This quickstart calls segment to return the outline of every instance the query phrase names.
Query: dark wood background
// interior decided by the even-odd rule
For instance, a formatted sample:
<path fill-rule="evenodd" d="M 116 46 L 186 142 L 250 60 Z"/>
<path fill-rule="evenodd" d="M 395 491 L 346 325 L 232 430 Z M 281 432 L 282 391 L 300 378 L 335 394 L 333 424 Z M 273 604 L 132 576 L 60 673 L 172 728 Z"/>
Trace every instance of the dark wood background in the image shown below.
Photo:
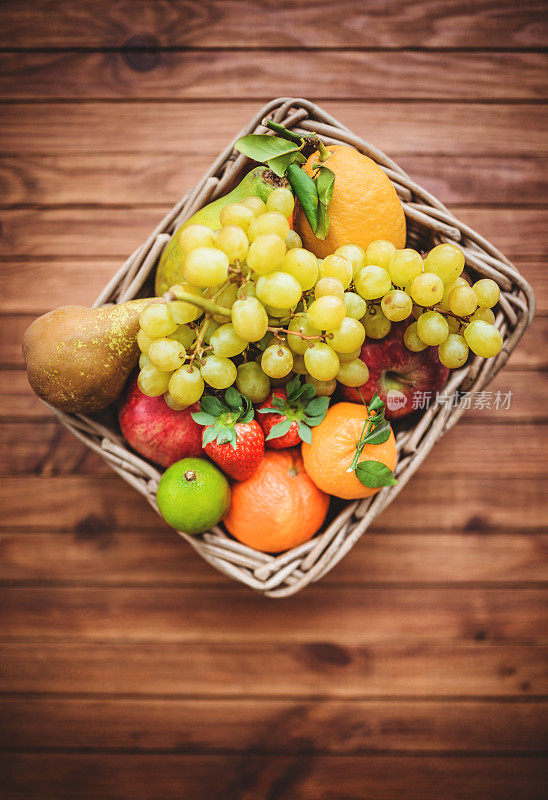
<path fill-rule="evenodd" d="M 437 800 L 542 798 L 546 737 L 546 560 L 547 339 L 548 315 L 546 169 L 546 6 L 532 0 L 464 0 L 299 2 L 134 0 L 4 0 L 0 5 L 0 266 L 2 273 L 0 432 L 1 764 L 3 797 L 43 800 Z M 514 259 L 538 292 L 539 317 L 492 388 L 515 393 L 510 411 L 474 410 L 437 446 L 414 479 L 348 557 L 324 581 L 285 601 L 266 600 L 214 572 L 166 527 L 138 495 L 59 426 L 28 390 L 20 353 L 20 337 L 33 316 L 59 304 L 91 302 L 114 271 L 264 101 L 285 93 L 310 97 L 393 156 L 402 166 Z"/>

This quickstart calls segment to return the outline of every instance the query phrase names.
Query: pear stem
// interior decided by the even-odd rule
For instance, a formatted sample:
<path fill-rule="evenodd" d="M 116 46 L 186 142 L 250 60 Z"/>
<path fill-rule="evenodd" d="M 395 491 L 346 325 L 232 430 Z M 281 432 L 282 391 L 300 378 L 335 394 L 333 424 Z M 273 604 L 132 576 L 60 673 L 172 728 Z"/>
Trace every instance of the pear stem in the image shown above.
<path fill-rule="evenodd" d="M 217 304 L 212 300 L 202 297 L 197 297 L 173 287 L 173 288 L 164 293 L 163 297 L 166 301 L 171 302 L 176 300 L 183 301 L 196 306 L 208 313 L 213 315 L 216 314 L 231 317 L 231 310 Z"/>

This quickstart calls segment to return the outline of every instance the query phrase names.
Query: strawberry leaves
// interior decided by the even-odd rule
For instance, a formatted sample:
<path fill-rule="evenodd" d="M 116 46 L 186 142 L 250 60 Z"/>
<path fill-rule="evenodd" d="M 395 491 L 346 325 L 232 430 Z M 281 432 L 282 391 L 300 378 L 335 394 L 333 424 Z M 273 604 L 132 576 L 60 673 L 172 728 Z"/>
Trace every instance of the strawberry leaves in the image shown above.
<path fill-rule="evenodd" d="M 301 380 L 299 376 L 297 376 L 285 386 L 285 393 L 279 392 L 278 396 L 274 393 L 268 405 L 258 409 L 258 414 L 275 414 L 286 418 L 273 425 L 266 436 L 266 441 L 283 437 L 295 426 L 299 439 L 308 443 L 312 441 L 311 428 L 320 424 L 324 418 L 328 408 L 330 397 L 316 397 L 316 390 L 314 386 Z"/>
<path fill-rule="evenodd" d="M 202 441 L 203 447 L 214 441 L 219 445 L 229 443 L 235 451 L 237 447 L 237 434 L 235 427 L 236 423 L 247 423 L 254 419 L 254 409 L 248 398 L 242 395 L 233 387 L 229 387 L 225 393 L 224 402 L 212 395 L 203 395 L 200 401 L 200 411 L 191 413 L 193 420 L 198 424 L 205 426 Z"/>
<path fill-rule="evenodd" d="M 398 483 L 391 470 L 382 462 L 373 460 L 358 462 L 366 444 L 377 445 L 384 443 L 389 439 L 391 432 L 390 424 L 384 419 L 385 405 L 375 392 L 369 405 L 362 399 L 367 408 L 369 415 L 364 425 L 356 448 L 356 452 L 348 472 L 354 471 L 357 478 L 363 485 L 369 488 L 379 488 L 394 485 Z"/>

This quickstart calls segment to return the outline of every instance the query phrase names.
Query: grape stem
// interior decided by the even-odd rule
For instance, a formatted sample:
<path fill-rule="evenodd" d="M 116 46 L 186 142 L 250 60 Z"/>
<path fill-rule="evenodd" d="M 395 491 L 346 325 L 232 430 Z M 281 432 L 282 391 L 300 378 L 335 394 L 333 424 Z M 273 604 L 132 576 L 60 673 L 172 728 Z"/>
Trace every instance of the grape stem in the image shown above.
<path fill-rule="evenodd" d="M 325 338 L 320 334 L 312 336 L 305 336 L 302 332 L 289 330 L 288 328 L 268 326 L 267 330 L 275 334 L 276 338 L 281 338 L 277 335 L 280 333 L 285 333 L 290 335 L 294 335 L 304 340 L 309 341 L 318 340 L 318 339 L 322 340 Z"/>
<path fill-rule="evenodd" d="M 191 356 L 189 364 L 192 367 L 196 358 L 200 359 L 203 353 L 204 349 L 202 346 L 203 341 L 211 320 L 211 314 L 206 313 L 198 331 L 197 337 Z"/>
<path fill-rule="evenodd" d="M 203 297 L 196 297 L 174 287 L 165 293 L 162 298 L 171 303 L 176 300 L 183 301 L 200 308 L 211 315 L 217 314 L 230 317 L 231 313 L 230 309 L 220 306 L 210 299 Z"/>

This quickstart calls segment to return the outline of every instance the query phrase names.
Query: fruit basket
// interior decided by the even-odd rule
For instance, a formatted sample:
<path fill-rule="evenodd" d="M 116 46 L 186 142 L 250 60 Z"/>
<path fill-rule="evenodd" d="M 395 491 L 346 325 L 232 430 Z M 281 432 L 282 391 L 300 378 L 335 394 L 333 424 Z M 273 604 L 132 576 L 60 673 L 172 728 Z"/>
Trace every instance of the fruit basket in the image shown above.
<path fill-rule="evenodd" d="M 348 144 L 370 157 L 386 172 L 402 203 L 407 221 L 408 245 L 422 251 L 442 242 L 457 242 L 464 252 L 468 271 L 477 276 L 495 279 L 501 289 L 496 325 L 505 338 L 503 349 L 496 357 L 485 360 L 476 357 L 464 367 L 453 372 L 441 397 L 410 425 L 400 427 L 396 436 L 398 461 L 395 473 L 399 484 L 385 488 L 367 500 L 349 501 L 316 537 L 280 555 L 271 555 L 254 550 L 234 540 L 219 526 L 199 536 L 180 534 L 203 558 L 220 571 L 270 597 L 290 596 L 323 576 L 345 556 L 385 507 L 394 500 L 439 438 L 458 422 L 465 409 L 457 393 L 481 391 L 502 367 L 533 318 L 535 301 L 532 290 L 512 263 L 483 237 L 461 222 L 439 201 L 415 182 L 380 150 L 359 137 L 315 104 L 302 99 L 278 98 L 260 109 L 241 135 L 268 131 L 260 124 L 266 116 L 293 131 L 318 133 L 326 144 Z M 96 299 L 95 306 L 121 302 L 151 294 L 151 278 L 164 248 L 175 230 L 196 211 L 212 200 L 223 195 L 236 184 L 250 164 L 249 159 L 234 150 L 231 143 L 219 156 L 203 178 L 169 213 L 146 240 L 127 260 Z M 108 412 L 92 417 L 79 414 L 68 414 L 52 408 L 53 412 L 71 432 L 108 462 L 114 471 L 141 493 L 157 511 L 156 492 L 161 474 L 156 467 L 130 450 L 119 433 L 115 415 Z"/>

